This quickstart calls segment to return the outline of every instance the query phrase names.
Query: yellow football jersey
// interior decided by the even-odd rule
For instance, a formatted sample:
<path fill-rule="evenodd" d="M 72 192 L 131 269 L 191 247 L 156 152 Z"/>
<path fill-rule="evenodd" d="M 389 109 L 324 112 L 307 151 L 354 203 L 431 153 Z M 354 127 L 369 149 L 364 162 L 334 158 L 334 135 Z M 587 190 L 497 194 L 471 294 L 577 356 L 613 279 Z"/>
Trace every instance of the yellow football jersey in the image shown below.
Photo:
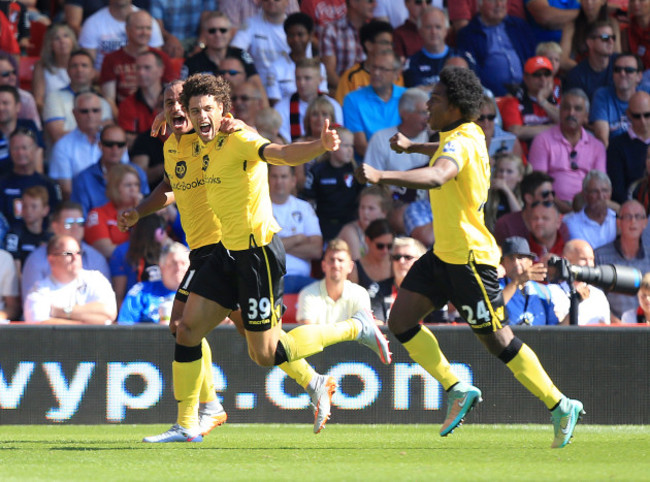
<path fill-rule="evenodd" d="M 164 145 L 164 169 L 175 196 L 176 202 L 181 218 L 182 227 L 186 235 L 187 243 L 192 250 L 208 245 L 218 243 L 221 239 L 221 224 L 210 207 L 204 182 L 204 171 L 207 164 L 204 157 L 206 148 L 199 139 L 197 134 L 192 132 L 182 136 L 179 142 L 173 134 L 168 138 Z"/>
<path fill-rule="evenodd" d="M 439 157 L 449 158 L 457 164 L 459 172 L 455 178 L 450 180 L 439 188 L 430 190 L 430 194 L 435 240 L 433 251 L 442 260 L 451 264 L 466 264 L 472 251 L 477 263 L 498 266 L 500 256 L 496 241 L 485 225 L 484 218 L 484 207 L 487 199 L 490 182 L 490 170 L 489 157 L 483 132 L 477 124 L 468 121 L 449 131 L 440 131 L 440 144 L 430 163 L 432 166 Z"/>
<path fill-rule="evenodd" d="M 203 158 L 208 162 L 204 175 L 209 204 L 221 223 L 223 245 L 229 250 L 244 250 L 253 247 L 267 245 L 280 227 L 274 217 L 269 193 L 267 164 L 260 155 L 260 151 L 271 142 L 256 133 L 248 130 L 240 130 L 230 134 L 220 133 L 206 145 L 207 153 Z"/>

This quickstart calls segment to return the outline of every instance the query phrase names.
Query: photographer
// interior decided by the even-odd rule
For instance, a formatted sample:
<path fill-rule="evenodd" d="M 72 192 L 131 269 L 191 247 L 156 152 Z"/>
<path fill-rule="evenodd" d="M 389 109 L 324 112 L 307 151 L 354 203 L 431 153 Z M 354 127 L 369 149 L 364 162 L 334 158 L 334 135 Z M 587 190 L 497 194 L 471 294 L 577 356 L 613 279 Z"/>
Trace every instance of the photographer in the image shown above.
<path fill-rule="evenodd" d="M 548 284 L 554 300 L 557 300 L 556 311 L 563 323 L 568 323 L 572 303 L 577 303 L 578 317 L 578 325 L 599 324 L 610 324 L 610 307 L 604 292 L 592 285 L 581 281 L 574 281 L 575 294 L 572 298 L 570 286 L 564 281 L 558 284 Z M 575 239 L 564 244 L 563 256 L 571 265 L 595 267 L 593 248 L 585 240 Z"/>
<path fill-rule="evenodd" d="M 555 301 L 551 291 L 546 285 L 539 283 L 546 278 L 547 269 L 544 263 L 533 263 L 536 256 L 530 249 L 529 245 L 524 237 L 507 237 L 502 246 L 502 259 L 501 263 L 506 272 L 506 276 L 498 280 L 502 288 L 505 305 L 510 325 L 556 325 L 561 323 L 556 313 Z M 568 323 L 568 317 L 565 316 L 562 324 Z"/>

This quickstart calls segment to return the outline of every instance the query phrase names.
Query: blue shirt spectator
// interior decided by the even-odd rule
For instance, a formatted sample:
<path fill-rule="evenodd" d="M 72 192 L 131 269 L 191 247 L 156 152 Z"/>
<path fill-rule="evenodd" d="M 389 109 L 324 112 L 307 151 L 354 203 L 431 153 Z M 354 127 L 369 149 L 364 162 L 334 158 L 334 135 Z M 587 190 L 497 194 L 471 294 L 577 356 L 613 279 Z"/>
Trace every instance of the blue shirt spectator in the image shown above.
<path fill-rule="evenodd" d="M 141 282 L 134 285 L 128 292 L 119 311 L 117 324 L 128 325 L 139 323 L 160 323 L 160 305 L 171 300 L 175 294 L 175 290 L 170 290 L 160 281 Z"/>

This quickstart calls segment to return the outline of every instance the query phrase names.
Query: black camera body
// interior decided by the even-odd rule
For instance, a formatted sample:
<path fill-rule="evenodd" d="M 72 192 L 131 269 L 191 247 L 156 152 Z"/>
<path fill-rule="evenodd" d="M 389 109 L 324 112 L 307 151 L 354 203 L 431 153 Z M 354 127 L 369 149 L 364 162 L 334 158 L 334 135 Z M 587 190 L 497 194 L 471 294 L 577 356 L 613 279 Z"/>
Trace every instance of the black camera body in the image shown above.
<path fill-rule="evenodd" d="M 594 267 L 572 265 L 564 258 L 555 255 L 551 255 L 548 261 L 548 269 L 547 280 L 552 283 L 558 283 L 562 281 L 582 281 L 602 289 L 607 292 L 612 292 L 632 295 L 637 293 L 641 284 L 642 273 L 638 269 L 626 266 L 607 264 L 601 265 Z"/>

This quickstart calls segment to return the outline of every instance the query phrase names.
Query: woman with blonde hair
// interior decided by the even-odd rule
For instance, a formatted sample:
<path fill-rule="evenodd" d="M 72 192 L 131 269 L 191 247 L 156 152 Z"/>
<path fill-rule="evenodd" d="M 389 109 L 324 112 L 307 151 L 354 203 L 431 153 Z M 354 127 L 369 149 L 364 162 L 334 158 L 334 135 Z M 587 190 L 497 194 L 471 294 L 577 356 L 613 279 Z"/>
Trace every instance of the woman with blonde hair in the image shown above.
<path fill-rule="evenodd" d="M 337 121 L 332 103 L 324 96 L 320 96 L 311 101 L 308 106 L 303 121 L 305 135 L 297 140 L 299 141 L 308 141 L 318 139 L 326 118 L 330 121 L 330 127 L 335 125 Z M 321 160 L 320 156 L 306 163 L 295 167 L 297 186 L 299 192 L 304 188 L 306 176 L 312 166 Z"/>
<path fill-rule="evenodd" d="M 88 215 L 85 233 L 85 241 L 104 255 L 107 259 L 111 256 L 117 245 L 129 241 L 129 233 L 121 231 L 117 225 L 117 219 L 120 213 L 129 208 L 135 207 L 142 197 L 140 189 L 140 178 L 137 171 L 133 166 L 126 164 L 119 164 L 112 167 L 108 174 L 106 192 L 109 202 L 102 206 L 91 210 Z"/>
<path fill-rule="evenodd" d="M 488 199 L 485 208 L 485 223 L 489 230 L 493 233 L 497 219 L 503 215 L 508 213 L 521 211 L 523 204 L 520 188 L 520 184 L 526 172 L 526 169 L 520 157 L 510 153 L 506 153 L 496 156 L 492 179 L 488 193 Z"/>
<path fill-rule="evenodd" d="M 367 253 L 368 249 L 365 232 L 371 222 L 378 219 L 387 218 L 392 207 L 392 199 L 389 191 L 387 187 L 378 185 L 373 185 L 363 189 L 359 196 L 358 215 L 357 219 L 346 224 L 341 230 L 337 237 L 343 239 L 349 246 L 352 259 L 355 261 Z"/>
<path fill-rule="evenodd" d="M 40 59 L 34 66 L 32 85 L 33 93 L 39 112 L 42 111 L 45 97 L 48 93 L 65 88 L 71 83 L 67 70 L 71 53 L 78 49 L 77 37 L 70 27 L 63 23 L 57 23 L 49 26 L 44 36 L 41 52 Z"/>

